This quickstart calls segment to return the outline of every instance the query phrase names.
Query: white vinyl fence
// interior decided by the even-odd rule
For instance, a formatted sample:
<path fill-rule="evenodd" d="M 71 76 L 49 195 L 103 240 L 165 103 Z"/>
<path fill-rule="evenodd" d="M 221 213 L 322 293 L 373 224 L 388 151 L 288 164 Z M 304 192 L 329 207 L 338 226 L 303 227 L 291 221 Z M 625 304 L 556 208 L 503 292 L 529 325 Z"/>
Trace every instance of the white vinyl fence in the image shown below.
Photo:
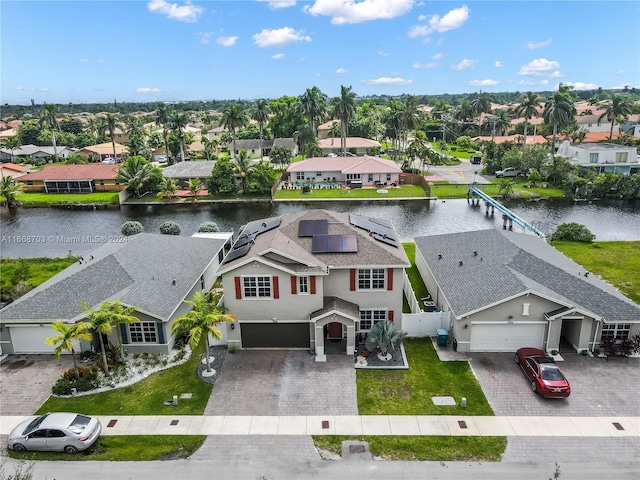
<path fill-rule="evenodd" d="M 439 328 L 450 330 L 450 312 L 424 312 L 419 301 L 416 298 L 412 286 L 405 271 L 403 282 L 404 292 L 409 304 L 412 313 L 403 313 L 402 318 L 402 329 L 406 331 L 409 337 L 418 337 L 435 336 Z"/>

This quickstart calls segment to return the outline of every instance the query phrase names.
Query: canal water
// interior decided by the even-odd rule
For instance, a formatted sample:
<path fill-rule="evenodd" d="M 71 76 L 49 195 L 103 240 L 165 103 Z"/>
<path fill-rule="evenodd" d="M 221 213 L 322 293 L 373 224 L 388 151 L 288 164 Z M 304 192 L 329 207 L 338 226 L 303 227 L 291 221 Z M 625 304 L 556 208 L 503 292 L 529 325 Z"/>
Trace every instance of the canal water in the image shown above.
<path fill-rule="evenodd" d="M 122 241 L 120 230 L 124 221 L 137 220 L 144 226 L 144 231 L 157 233 L 162 222 L 172 220 L 179 224 L 182 235 L 192 235 L 204 221 L 212 221 L 217 223 L 221 231 L 236 231 L 249 221 L 296 212 L 306 209 L 319 208 L 385 218 L 393 222 L 403 242 L 418 236 L 491 228 L 502 228 L 502 217 L 497 213 L 494 218 L 485 218 L 484 207 L 471 208 L 465 200 L 416 200 L 399 202 L 384 201 L 227 204 L 189 204 L 165 206 L 124 206 L 120 208 L 90 209 L 56 208 L 20 208 L 10 211 L 5 208 L 0 209 L 0 252 L 3 257 L 19 257 L 84 255 L 106 242 Z M 514 201 L 506 204 L 513 212 L 547 234 L 551 233 L 559 224 L 573 222 L 583 224 L 596 235 L 596 240 L 640 240 L 640 202 L 621 202 L 575 203 L 571 201 L 555 200 L 535 202 Z M 521 229 L 514 225 L 516 231 Z"/>

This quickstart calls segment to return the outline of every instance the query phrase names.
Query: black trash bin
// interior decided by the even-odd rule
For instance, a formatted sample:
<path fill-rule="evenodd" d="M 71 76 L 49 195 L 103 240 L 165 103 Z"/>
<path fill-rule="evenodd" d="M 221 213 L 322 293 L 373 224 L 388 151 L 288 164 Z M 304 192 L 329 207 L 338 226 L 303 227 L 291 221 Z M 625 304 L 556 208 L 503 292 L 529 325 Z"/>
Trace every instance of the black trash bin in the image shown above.
<path fill-rule="evenodd" d="M 447 329 L 437 329 L 437 346 L 442 347 L 446 347 L 447 345 L 449 333 Z"/>

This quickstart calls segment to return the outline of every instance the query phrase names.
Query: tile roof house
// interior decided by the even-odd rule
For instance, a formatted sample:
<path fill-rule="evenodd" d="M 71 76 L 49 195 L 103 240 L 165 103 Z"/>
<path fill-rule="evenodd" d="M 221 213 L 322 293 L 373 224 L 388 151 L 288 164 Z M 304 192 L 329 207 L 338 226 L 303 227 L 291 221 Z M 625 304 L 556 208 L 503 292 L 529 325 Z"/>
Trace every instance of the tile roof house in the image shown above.
<path fill-rule="evenodd" d="M 0 163 L 0 177 L 9 177 L 16 178 L 25 175 L 29 172 L 29 168 L 20 165 L 16 165 L 12 163 Z"/>
<path fill-rule="evenodd" d="M 13 160 L 16 158 L 28 159 L 29 158 L 43 158 L 48 159 L 54 157 L 54 150 L 53 146 L 38 146 L 30 144 L 26 144 L 12 150 L 5 148 L 0 149 L 0 159 L 5 160 Z M 76 150 L 72 148 L 64 146 L 56 146 L 56 152 L 59 158 L 66 158 Z"/>
<path fill-rule="evenodd" d="M 473 141 L 488 142 L 492 142 L 498 144 L 509 142 L 516 144 L 521 144 L 524 140 L 524 135 L 514 134 L 515 135 L 495 136 L 479 136 L 473 137 Z M 540 135 L 533 135 L 533 130 L 527 134 L 526 141 L 528 145 L 535 145 L 533 144 L 543 145 L 548 142 L 544 136 Z"/>
<path fill-rule="evenodd" d="M 25 192 L 66 193 L 89 193 L 103 191 L 119 192 L 125 188 L 116 181 L 119 165 L 96 164 L 86 164 L 60 165 L 45 165 L 41 170 L 32 172 L 16 179 L 23 183 Z"/>
<path fill-rule="evenodd" d="M 346 151 L 359 156 L 365 155 L 374 150 L 380 149 L 381 145 L 378 141 L 359 137 L 346 137 Z M 322 151 L 323 155 L 334 154 L 341 154 L 341 137 L 318 139 L 318 146 Z"/>
<path fill-rule="evenodd" d="M 549 351 L 566 349 L 576 352 L 595 349 L 603 338 L 628 338 L 640 332 L 640 307 L 611 286 L 601 280 L 536 236 L 508 231 L 490 229 L 477 231 L 418 237 L 414 239 L 416 244 L 416 265 L 438 309 L 451 313 L 450 336 L 457 351 L 497 351 L 514 352 L 521 347 L 535 347 Z"/>
<path fill-rule="evenodd" d="M 190 310 L 183 300 L 192 298 L 195 291 L 207 291 L 212 287 L 216 277 L 215 272 L 223 258 L 223 247 L 227 240 L 144 233 L 140 233 L 117 242 L 106 243 L 97 248 L 94 252 L 0 310 L 0 336 L 4 353 L 51 353 L 54 347 L 45 344 L 45 339 L 53 336 L 52 323 L 60 320 L 70 325 L 86 317 L 82 305 L 83 300 L 93 309 L 108 301 L 120 300 L 123 305 L 136 307 L 135 315 L 141 322 L 121 326 L 121 331 L 125 349 L 129 352 L 169 353 L 172 348 L 171 321 Z M 93 242 L 97 240 L 88 234 L 82 241 Z M 110 341 L 117 343 L 115 331 L 110 337 Z"/>
<path fill-rule="evenodd" d="M 372 156 L 364 156 L 362 157 L 314 157 L 298 162 L 292 163 L 287 169 L 290 181 L 302 183 L 311 182 L 338 182 L 348 184 L 353 181 L 361 181 L 363 186 L 374 186 L 382 184 L 398 184 L 402 170 L 394 161 Z"/>
<path fill-rule="evenodd" d="M 411 266 L 389 220 L 365 218 L 350 214 L 321 210 L 308 210 L 296 213 L 249 223 L 237 240 L 217 273 L 222 277 L 225 307 L 236 317 L 237 326 L 227 326 L 229 342 L 245 348 L 297 348 L 315 352 L 317 361 L 326 361 L 327 352 L 352 355 L 356 347 L 356 339 L 366 334 L 375 322 L 387 319 L 402 324 L 404 267 Z"/>
<path fill-rule="evenodd" d="M 629 174 L 640 173 L 640 158 L 635 147 L 609 143 L 585 143 L 577 145 L 571 145 L 569 141 L 564 141 L 558 149 L 556 155 L 565 158 L 574 165 L 585 168 L 594 169 L 596 173 L 616 173 Z"/>
<path fill-rule="evenodd" d="M 104 160 L 106 158 L 113 157 L 114 153 L 114 145 L 110 142 L 103 143 L 85 147 L 80 150 L 80 153 L 88 155 L 92 154 L 99 157 L 100 160 Z M 129 148 L 126 146 L 115 142 L 115 151 L 116 157 L 124 159 L 129 153 Z"/>

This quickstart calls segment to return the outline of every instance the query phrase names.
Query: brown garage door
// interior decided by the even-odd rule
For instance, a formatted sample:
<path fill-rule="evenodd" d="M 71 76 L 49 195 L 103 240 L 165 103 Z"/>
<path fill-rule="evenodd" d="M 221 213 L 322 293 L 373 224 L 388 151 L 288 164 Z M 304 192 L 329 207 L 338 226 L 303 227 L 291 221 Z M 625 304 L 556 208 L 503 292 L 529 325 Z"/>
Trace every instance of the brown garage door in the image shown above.
<path fill-rule="evenodd" d="M 309 348 L 310 344 L 309 323 L 269 323 L 241 323 L 242 344 L 243 348 Z"/>

